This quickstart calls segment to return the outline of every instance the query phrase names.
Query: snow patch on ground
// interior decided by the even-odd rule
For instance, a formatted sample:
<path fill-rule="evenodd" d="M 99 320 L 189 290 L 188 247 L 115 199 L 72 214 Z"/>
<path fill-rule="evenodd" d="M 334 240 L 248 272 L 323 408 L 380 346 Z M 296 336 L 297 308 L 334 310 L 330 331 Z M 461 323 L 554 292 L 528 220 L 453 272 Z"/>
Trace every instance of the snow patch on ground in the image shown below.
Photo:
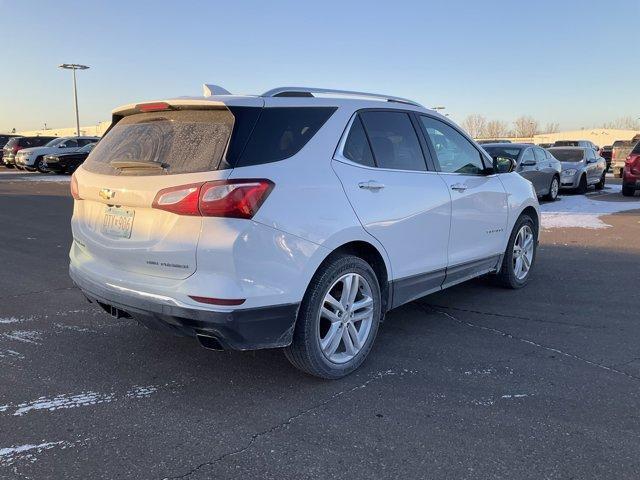
<path fill-rule="evenodd" d="M 78 394 L 61 394 L 51 397 L 42 396 L 32 401 L 15 404 L 0 405 L 0 413 L 11 411 L 13 416 L 22 416 L 35 411 L 53 411 L 101 404 L 124 399 L 137 399 L 148 398 L 159 390 L 158 386 L 149 385 L 147 386 L 135 386 L 120 396 L 114 393 L 102 393 L 91 391 L 82 392 Z"/>
<path fill-rule="evenodd" d="M 544 204 L 540 206 L 542 217 L 542 229 L 562 228 L 573 227 L 578 228 L 599 229 L 612 227 L 600 219 L 601 216 L 640 208 L 640 197 L 636 200 L 624 200 L 616 201 L 615 195 L 621 195 L 621 185 L 608 185 L 602 193 L 586 195 L 562 195 L 557 201 Z"/>
<path fill-rule="evenodd" d="M 33 172 L 18 171 L 14 170 L 15 171 L 6 171 L 0 172 L 0 177 L 9 181 L 32 182 L 54 182 L 65 183 L 70 181 L 71 175 L 52 175 Z"/>
<path fill-rule="evenodd" d="M 41 338 L 41 333 L 37 331 L 33 330 L 16 330 L 11 332 L 2 334 L 3 337 L 12 340 L 38 345 Z"/>

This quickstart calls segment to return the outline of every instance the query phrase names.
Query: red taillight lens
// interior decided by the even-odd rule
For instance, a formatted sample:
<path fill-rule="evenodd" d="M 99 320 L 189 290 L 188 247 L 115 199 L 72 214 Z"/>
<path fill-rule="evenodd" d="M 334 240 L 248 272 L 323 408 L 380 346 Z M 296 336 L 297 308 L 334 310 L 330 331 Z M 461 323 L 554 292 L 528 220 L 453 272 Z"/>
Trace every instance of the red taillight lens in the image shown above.
<path fill-rule="evenodd" d="M 155 102 L 151 103 L 147 103 L 141 104 L 136 105 L 136 109 L 141 112 L 152 112 L 170 110 L 171 106 L 165 102 Z"/>
<path fill-rule="evenodd" d="M 13 147 L 13 153 L 16 154 L 19 150 L 23 149 L 23 147 L 17 145 Z"/>
<path fill-rule="evenodd" d="M 164 189 L 158 192 L 152 204 L 152 208 L 159 209 L 182 215 L 200 216 L 198 205 L 199 195 L 202 184 L 192 184 Z"/>
<path fill-rule="evenodd" d="M 79 193 L 78 183 L 75 174 L 73 174 L 71 178 L 70 185 L 70 189 L 72 197 L 76 200 L 81 200 Z"/>
<path fill-rule="evenodd" d="M 242 179 L 238 180 L 224 180 L 173 187 L 161 190 L 156 196 L 151 207 L 182 215 L 185 215 L 238 218 L 248 219 L 252 218 L 266 199 L 274 186 L 273 182 L 265 179 Z"/>
<path fill-rule="evenodd" d="M 199 209 L 203 216 L 226 217 L 250 219 L 254 216 L 273 188 L 273 182 L 263 179 L 255 180 L 235 180 L 217 181 L 205 183 L 201 188 Z"/>

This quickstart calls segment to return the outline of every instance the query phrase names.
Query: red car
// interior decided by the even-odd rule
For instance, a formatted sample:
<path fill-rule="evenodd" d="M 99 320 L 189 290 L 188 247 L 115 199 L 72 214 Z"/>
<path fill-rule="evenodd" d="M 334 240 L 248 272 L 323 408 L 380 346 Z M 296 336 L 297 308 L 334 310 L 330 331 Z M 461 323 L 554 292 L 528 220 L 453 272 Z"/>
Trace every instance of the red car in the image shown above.
<path fill-rule="evenodd" d="M 633 196 L 636 190 L 640 188 L 640 141 L 634 147 L 626 159 L 622 175 L 622 192 L 624 196 Z"/>

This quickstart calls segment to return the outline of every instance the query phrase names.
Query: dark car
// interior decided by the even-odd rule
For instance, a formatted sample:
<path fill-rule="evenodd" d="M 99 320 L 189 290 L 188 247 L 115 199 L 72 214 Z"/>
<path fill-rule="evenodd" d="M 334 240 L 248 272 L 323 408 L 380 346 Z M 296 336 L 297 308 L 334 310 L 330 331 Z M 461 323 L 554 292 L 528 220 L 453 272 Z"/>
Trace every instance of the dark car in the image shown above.
<path fill-rule="evenodd" d="M 605 159 L 607 168 L 607 172 L 610 169 L 612 158 L 613 145 L 608 145 L 601 148 L 599 153 L 601 157 Z"/>
<path fill-rule="evenodd" d="M 553 146 L 555 144 L 551 143 L 541 143 L 537 145 L 542 148 L 549 148 Z"/>
<path fill-rule="evenodd" d="M 15 165 L 15 157 L 17 152 L 25 148 L 39 147 L 58 137 L 50 136 L 22 136 L 20 137 L 13 137 L 7 142 L 3 149 L 3 161 L 5 166 L 12 169 Z"/>
<path fill-rule="evenodd" d="M 47 155 L 44 157 L 43 168 L 51 172 L 62 174 L 65 173 L 72 173 L 82 164 L 96 144 L 97 143 L 91 143 L 73 152 L 54 154 Z"/>
<path fill-rule="evenodd" d="M 503 139 L 486 139 L 484 140 L 478 140 L 477 143 L 481 145 L 487 144 L 500 143 L 513 143 L 509 140 Z"/>
<path fill-rule="evenodd" d="M 0 134 L 0 165 L 4 164 L 3 163 L 3 154 L 4 150 L 3 149 L 7 142 L 12 138 L 19 136 L 20 135 L 12 134 Z"/>
<path fill-rule="evenodd" d="M 493 143 L 495 144 L 485 144 L 481 147 L 495 159 L 500 158 L 508 158 L 516 161 L 516 167 L 515 171 L 532 183 L 538 196 L 554 202 L 557 197 L 560 186 L 561 163 L 548 151 L 534 145 L 509 143 L 511 144 Z"/>

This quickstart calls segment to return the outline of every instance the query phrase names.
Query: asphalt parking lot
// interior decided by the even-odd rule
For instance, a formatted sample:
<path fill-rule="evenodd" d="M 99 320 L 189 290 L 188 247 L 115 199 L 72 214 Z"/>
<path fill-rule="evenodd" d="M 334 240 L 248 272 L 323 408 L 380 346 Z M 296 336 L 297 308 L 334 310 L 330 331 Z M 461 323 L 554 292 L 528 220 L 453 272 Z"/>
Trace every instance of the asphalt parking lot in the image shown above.
<path fill-rule="evenodd" d="M 534 274 L 527 288 L 513 292 L 495 287 L 489 279 L 480 279 L 406 305 L 387 316 L 371 356 L 360 370 L 343 380 L 331 382 L 308 377 L 291 367 L 280 351 L 216 353 L 202 349 L 194 340 L 172 337 L 146 330 L 129 320 L 113 320 L 86 302 L 67 276 L 72 200 L 68 192 L 68 178 L 3 172 L 0 181 L 0 478 L 264 478 L 268 479 L 341 478 L 640 478 L 640 311 L 637 298 L 640 261 L 640 197 L 622 199 L 616 185 L 589 197 L 590 204 L 604 207 L 600 216 L 584 210 L 569 218 L 562 213 L 563 205 L 584 205 L 581 199 L 565 195 L 549 208 L 550 229 L 543 230 Z"/>

